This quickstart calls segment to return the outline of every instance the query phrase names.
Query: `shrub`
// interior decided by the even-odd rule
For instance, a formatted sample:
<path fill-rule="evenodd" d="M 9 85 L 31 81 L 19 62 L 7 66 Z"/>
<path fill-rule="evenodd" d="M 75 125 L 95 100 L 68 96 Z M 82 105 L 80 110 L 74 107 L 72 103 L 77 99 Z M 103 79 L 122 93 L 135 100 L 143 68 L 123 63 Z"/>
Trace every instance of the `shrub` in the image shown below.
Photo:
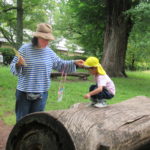
<path fill-rule="evenodd" d="M 150 63 L 146 62 L 142 62 L 141 60 L 141 62 L 137 62 L 137 61 L 133 63 L 133 64 L 128 61 L 126 61 L 126 66 L 125 66 L 127 70 L 134 71 L 141 70 L 139 71 L 144 70 L 150 70 Z"/>
<path fill-rule="evenodd" d="M 12 48 L 0 48 L 0 52 L 1 52 L 3 56 L 3 60 L 5 61 L 3 61 L 4 65 L 9 65 L 11 62 L 14 56 L 14 53 Z"/>

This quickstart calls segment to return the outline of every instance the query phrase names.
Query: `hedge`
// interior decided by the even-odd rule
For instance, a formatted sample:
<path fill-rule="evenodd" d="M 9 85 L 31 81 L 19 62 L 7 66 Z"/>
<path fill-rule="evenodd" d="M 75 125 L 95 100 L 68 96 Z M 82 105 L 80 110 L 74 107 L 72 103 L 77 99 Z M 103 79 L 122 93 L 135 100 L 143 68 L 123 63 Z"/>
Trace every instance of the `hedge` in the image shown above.
<path fill-rule="evenodd" d="M 11 62 L 15 54 L 14 53 L 12 48 L 0 48 L 0 52 L 2 53 L 3 57 L 3 64 L 5 65 L 9 65 Z"/>

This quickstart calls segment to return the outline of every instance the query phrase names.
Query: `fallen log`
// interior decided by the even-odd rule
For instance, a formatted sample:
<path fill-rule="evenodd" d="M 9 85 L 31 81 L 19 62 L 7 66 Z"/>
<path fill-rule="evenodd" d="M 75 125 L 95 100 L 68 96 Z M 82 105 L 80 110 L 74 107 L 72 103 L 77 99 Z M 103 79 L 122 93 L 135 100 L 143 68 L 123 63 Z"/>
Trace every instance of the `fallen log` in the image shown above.
<path fill-rule="evenodd" d="M 26 116 L 17 123 L 14 127 L 9 136 L 7 143 L 6 150 L 65 150 L 150 150 L 150 98 L 139 96 L 120 103 L 107 106 L 103 108 L 96 108 L 87 106 L 87 104 L 83 103 L 73 105 L 70 109 L 64 110 L 53 111 L 37 113 L 34 113 Z"/>

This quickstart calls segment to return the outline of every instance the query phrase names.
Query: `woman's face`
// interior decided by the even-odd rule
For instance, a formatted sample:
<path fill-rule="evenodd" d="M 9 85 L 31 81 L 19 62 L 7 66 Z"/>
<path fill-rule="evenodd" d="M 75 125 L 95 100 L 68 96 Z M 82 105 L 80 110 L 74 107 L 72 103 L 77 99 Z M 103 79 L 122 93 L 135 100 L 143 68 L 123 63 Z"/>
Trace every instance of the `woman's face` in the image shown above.
<path fill-rule="evenodd" d="M 49 42 L 50 41 L 42 38 L 38 38 L 38 47 L 41 48 L 45 48 L 48 44 Z"/>

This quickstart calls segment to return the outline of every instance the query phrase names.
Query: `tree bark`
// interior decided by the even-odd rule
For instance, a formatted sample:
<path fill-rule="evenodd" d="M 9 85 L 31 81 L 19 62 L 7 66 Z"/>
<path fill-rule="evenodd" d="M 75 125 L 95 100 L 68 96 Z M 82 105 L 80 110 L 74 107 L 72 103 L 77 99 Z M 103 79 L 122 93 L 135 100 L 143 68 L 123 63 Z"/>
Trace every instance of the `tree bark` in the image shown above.
<path fill-rule="evenodd" d="M 22 44 L 23 40 L 23 5 L 22 7 L 23 3 L 23 0 L 17 0 L 17 19 L 16 34 L 16 43 L 17 41 L 16 46 L 17 50 Z"/>
<path fill-rule="evenodd" d="M 8 138 L 6 150 L 50 150 L 48 149 L 55 150 L 149 150 L 150 148 L 150 98 L 139 96 L 117 104 L 112 105 L 102 108 L 96 108 L 89 106 L 85 103 L 81 104 L 77 104 L 67 110 L 51 111 L 44 113 L 34 113 L 27 116 L 22 119 L 15 125 Z"/>
<path fill-rule="evenodd" d="M 131 22 L 130 17 L 128 17 L 123 13 L 127 10 L 131 8 L 132 2 L 131 0 L 112 0 L 114 1 L 107 0 L 107 10 L 108 8 L 107 17 L 107 21 L 105 34 L 104 41 L 104 52 L 102 60 L 102 64 L 108 74 L 113 77 L 126 77 L 125 70 L 125 59 L 127 47 L 128 37 L 132 27 L 132 23 Z"/>

